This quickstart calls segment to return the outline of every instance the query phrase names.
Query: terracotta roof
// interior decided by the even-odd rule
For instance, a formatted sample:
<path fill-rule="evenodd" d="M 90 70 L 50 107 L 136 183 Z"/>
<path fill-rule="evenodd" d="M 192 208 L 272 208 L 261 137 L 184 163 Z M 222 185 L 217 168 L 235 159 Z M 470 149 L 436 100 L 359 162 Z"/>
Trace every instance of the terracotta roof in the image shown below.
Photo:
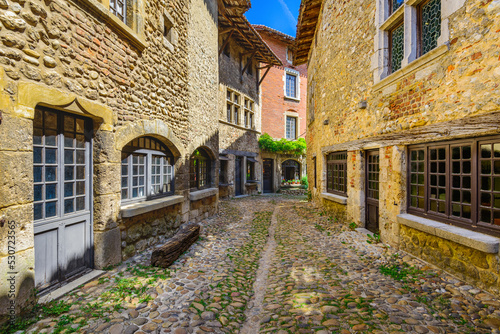
<path fill-rule="evenodd" d="M 322 4 L 322 0 L 302 0 L 299 12 L 296 37 L 296 49 L 294 61 L 294 65 L 300 65 L 307 62 L 309 53 L 316 29 Z"/>
<path fill-rule="evenodd" d="M 270 34 L 287 43 L 296 41 L 295 40 L 295 38 L 291 36 L 279 31 L 264 25 L 253 25 L 253 26 L 258 32 L 263 31 L 264 31 Z"/>
<path fill-rule="evenodd" d="M 219 12 L 218 16 L 219 22 L 219 33 L 231 34 L 231 37 L 235 39 L 241 46 L 250 51 L 256 51 L 254 56 L 257 61 L 271 65 L 282 66 L 282 63 L 261 37 L 251 24 L 247 20 L 243 13 L 250 8 L 250 0 L 219 0 Z"/>

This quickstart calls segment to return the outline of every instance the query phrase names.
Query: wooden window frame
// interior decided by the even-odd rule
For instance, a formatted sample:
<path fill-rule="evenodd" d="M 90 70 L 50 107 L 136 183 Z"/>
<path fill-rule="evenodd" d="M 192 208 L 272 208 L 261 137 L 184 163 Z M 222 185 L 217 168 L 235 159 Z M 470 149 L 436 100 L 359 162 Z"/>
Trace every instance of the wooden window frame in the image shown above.
<path fill-rule="evenodd" d="M 130 142 L 122 151 L 122 159 L 121 166 L 127 165 L 127 185 L 128 193 L 126 198 L 122 198 L 122 203 L 126 204 L 133 202 L 139 202 L 174 195 L 175 189 L 175 168 L 174 157 L 170 150 L 165 145 L 154 138 L 150 137 L 141 137 L 136 140 L 144 140 L 148 139 L 156 144 L 157 142 L 160 146 L 160 150 L 154 149 L 142 148 L 139 146 L 134 147 Z M 152 184 L 151 180 L 153 163 L 153 157 L 164 157 L 171 164 L 165 165 L 163 161 L 160 167 L 160 182 L 170 174 L 164 172 L 164 167 L 170 166 L 171 170 L 170 191 L 161 192 L 157 194 L 153 193 L 151 188 Z M 144 179 L 145 177 L 144 186 L 145 188 L 144 195 L 139 197 L 132 197 L 133 179 L 133 156 L 144 156 Z M 123 176 L 123 170 L 120 178 Z"/>
<path fill-rule="evenodd" d="M 200 190 L 210 188 L 212 187 L 212 179 L 211 175 L 212 169 L 212 160 L 209 156 L 207 152 L 202 149 L 197 149 L 193 154 L 190 159 L 189 163 L 190 169 L 190 177 L 189 181 L 191 190 Z M 195 152 L 199 152 L 198 154 Z"/>
<path fill-rule="evenodd" d="M 480 145 L 500 143 L 500 136 L 486 136 L 467 139 L 454 140 L 411 145 L 407 147 L 408 164 L 407 169 L 407 212 L 415 215 L 464 228 L 495 236 L 500 236 L 500 226 L 480 221 L 480 201 L 481 191 L 480 186 L 481 168 L 480 163 L 483 158 L 480 157 Z M 452 179 L 453 175 L 451 162 L 452 158 L 451 147 L 464 144 L 471 146 L 471 186 L 470 190 L 471 194 L 471 219 L 453 216 L 451 211 L 452 199 Z M 446 183 L 445 214 L 436 213 L 429 210 L 430 196 L 429 176 L 430 162 L 428 155 L 431 148 L 446 147 Z M 414 150 L 424 150 L 424 181 L 425 193 L 424 200 L 424 208 L 422 209 L 411 206 L 411 178 L 412 174 L 411 169 L 411 152 Z M 469 188 L 456 188 L 461 190 Z M 461 163 L 464 159 L 458 159 Z"/>
<path fill-rule="evenodd" d="M 327 171 L 326 176 L 326 192 L 343 196 L 347 198 L 347 151 L 342 151 L 338 152 L 332 152 L 326 155 L 326 167 Z M 343 177 L 337 177 L 336 181 L 332 174 L 332 182 L 330 187 L 330 182 L 329 171 L 331 167 L 332 169 L 335 165 L 343 167 L 344 173 Z M 336 155 L 340 155 L 345 153 L 345 159 L 339 159 L 337 160 L 329 159 L 330 156 Z M 341 185 L 343 184 L 345 191 L 339 190 L 339 185 Z"/>

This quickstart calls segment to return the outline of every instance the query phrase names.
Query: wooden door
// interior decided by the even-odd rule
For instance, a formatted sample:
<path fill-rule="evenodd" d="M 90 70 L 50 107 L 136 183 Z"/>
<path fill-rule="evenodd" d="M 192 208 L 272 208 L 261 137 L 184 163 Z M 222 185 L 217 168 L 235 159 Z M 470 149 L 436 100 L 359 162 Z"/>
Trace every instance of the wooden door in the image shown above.
<path fill-rule="evenodd" d="M 242 157 L 236 157 L 235 162 L 235 196 L 239 196 L 242 195 Z"/>
<path fill-rule="evenodd" d="M 365 207 L 366 209 L 365 228 L 374 233 L 379 233 L 379 161 L 379 150 L 366 151 L 366 174 L 365 183 L 366 203 Z"/>
<path fill-rule="evenodd" d="M 273 159 L 264 159 L 263 162 L 263 192 L 266 193 L 272 193 L 273 191 L 273 163 Z"/>
<path fill-rule="evenodd" d="M 33 147 L 34 203 L 34 216 L 35 282 L 37 289 L 42 290 L 55 287 L 64 281 L 91 268 L 91 232 L 91 156 L 91 120 L 51 109 L 37 109 L 34 122 Z"/>

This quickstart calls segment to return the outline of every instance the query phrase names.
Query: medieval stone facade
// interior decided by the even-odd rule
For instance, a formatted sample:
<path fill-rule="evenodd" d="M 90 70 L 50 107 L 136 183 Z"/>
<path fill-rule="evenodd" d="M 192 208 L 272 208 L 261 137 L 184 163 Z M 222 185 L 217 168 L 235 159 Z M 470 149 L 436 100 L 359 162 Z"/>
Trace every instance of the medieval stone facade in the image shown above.
<path fill-rule="evenodd" d="M 462 0 L 401 1 L 369 0 L 357 1 L 307 0 L 302 2 L 297 35 L 297 64 L 308 62 L 308 176 L 314 201 L 335 213 L 344 220 L 380 233 L 383 241 L 426 260 L 466 280 L 496 293 L 500 292 L 499 259 L 500 178 L 497 159 L 500 155 L 498 77 L 500 70 L 498 43 L 500 4 L 496 1 Z"/>
<path fill-rule="evenodd" d="M 305 138 L 306 134 L 307 73 L 307 66 L 303 64 L 296 67 L 293 62 L 295 42 L 294 38 L 271 28 L 260 25 L 253 25 L 265 42 L 273 51 L 282 62 L 283 66 L 271 66 L 268 71 L 265 64 L 261 64 L 261 76 L 266 76 L 261 86 L 262 112 L 262 133 L 266 133 L 275 139 L 283 139 L 294 140 L 298 138 Z M 306 173 L 306 161 L 305 156 L 298 156 L 287 154 L 278 154 L 262 151 L 263 165 L 263 192 L 275 192 L 282 187 L 284 181 L 301 179 Z"/>
<path fill-rule="evenodd" d="M 220 160 L 219 189 L 221 197 L 234 196 L 254 195 L 262 193 L 262 160 L 259 149 L 258 140 L 261 133 L 262 119 L 261 87 L 263 79 L 258 70 L 259 63 L 264 61 L 274 64 L 282 65 L 280 61 L 270 48 L 264 42 L 242 14 L 239 15 L 221 15 L 219 19 L 219 29 L 221 33 L 219 39 L 219 107 L 219 146 Z"/>
<path fill-rule="evenodd" d="M 15 296 L 9 296 L 9 285 L 0 284 L 0 310 L 5 311 L 11 304 L 18 311 L 30 300 L 34 288 L 49 289 L 92 268 L 101 268 L 115 264 L 172 234 L 183 222 L 200 220 L 216 212 L 218 199 L 218 133 L 219 115 L 217 2 L 208 0 L 172 1 L 125 1 L 124 7 L 110 7 L 110 1 L 81 0 L 69 1 L 56 0 L 55 1 L 0 1 L 0 177 L 0 270 L 2 282 L 6 282 L 8 273 L 15 272 Z"/>

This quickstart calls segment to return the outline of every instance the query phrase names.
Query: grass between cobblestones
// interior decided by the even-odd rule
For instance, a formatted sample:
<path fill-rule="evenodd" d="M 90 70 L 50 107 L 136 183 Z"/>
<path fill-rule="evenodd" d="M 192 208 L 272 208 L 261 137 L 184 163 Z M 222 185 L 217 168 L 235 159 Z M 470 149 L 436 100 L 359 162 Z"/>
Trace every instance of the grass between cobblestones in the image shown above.
<path fill-rule="evenodd" d="M 206 318 L 206 312 L 213 312 L 216 318 L 223 326 L 222 331 L 229 333 L 235 331 L 246 321 L 244 313 L 248 303 L 253 294 L 253 284 L 254 284 L 261 254 L 266 243 L 269 228 L 271 221 L 272 212 L 268 211 L 256 212 L 254 218 L 251 223 L 250 237 L 248 243 L 237 249 L 229 249 L 227 256 L 230 261 L 232 269 L 229 272 L 228 276 L 219 280 L 215 286 L 211 286 L 212 290 L 198 298 L 195 299 L 190 308 L 193 313 L 197 313 L 202 318 Z"/>

